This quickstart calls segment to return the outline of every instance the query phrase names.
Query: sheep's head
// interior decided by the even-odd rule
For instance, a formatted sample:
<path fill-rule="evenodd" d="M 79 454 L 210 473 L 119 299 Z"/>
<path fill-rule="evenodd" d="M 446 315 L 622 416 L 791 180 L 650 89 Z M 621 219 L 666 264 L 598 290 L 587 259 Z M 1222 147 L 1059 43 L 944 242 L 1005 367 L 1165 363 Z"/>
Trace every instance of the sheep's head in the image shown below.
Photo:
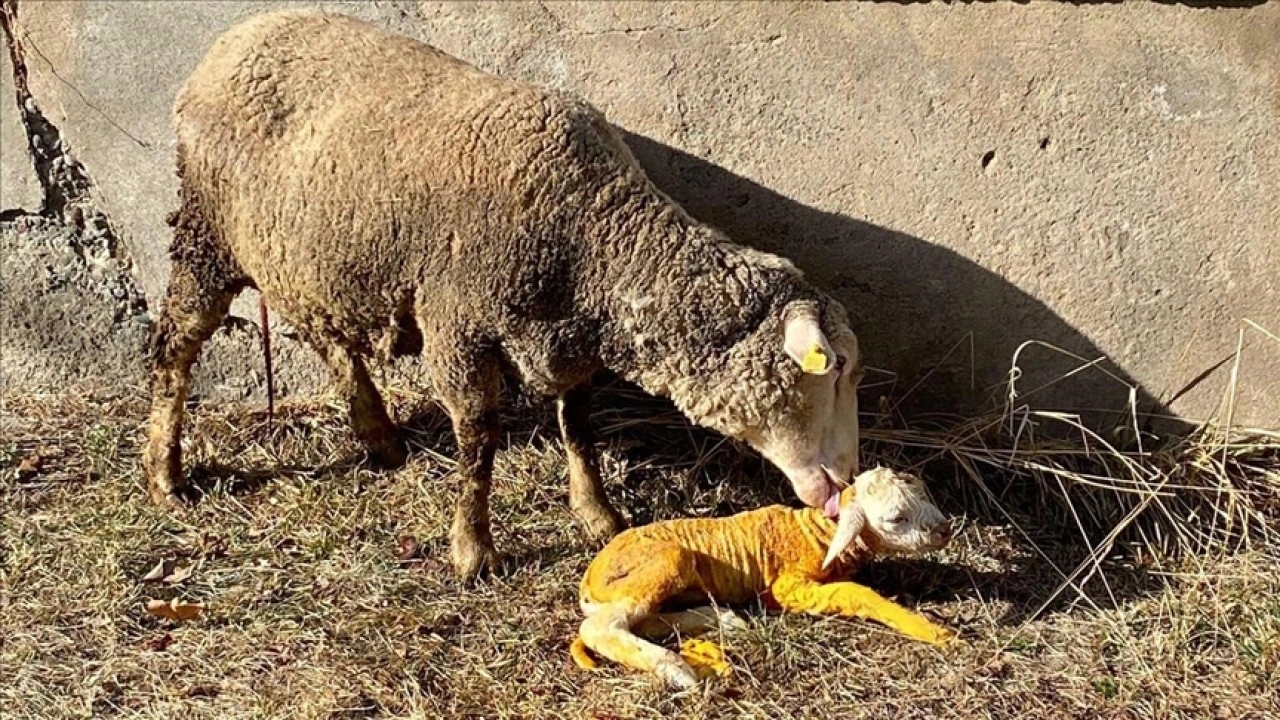
<path fill-rule="evenodd" d="M 922 481 L 918 476 L 878 467 L 857 475 L 853 486 L 841 493 L 838 524 L 823 565 L 827 568 L 856 538 L 861 537 L 868 549 L 878 554 L 904 553 L 909 554 L 928 552 L 944 547 L 952 538 L 952 523 L 929 499 Z"/>
<path fill-rule="evenodd" d="M 751 429 L 743 438 L 786 475 L 798 497 L 808 506 L 824 508 L 830 518 L 836 515 L 840 490 L 849 484 L 858 470 L 858 407 L 857 390 L 863 371 L 857 339 L 849 327 L 842 307 L 832 301 L 820 310 L 813 302 L 794 302 L 786 308 L 781 319 L 783 331 L 777 341 L 787 363 L 794 363 L 795 371 L 789 373 L 786 400 L 772 412 L 765 427 Z"/>

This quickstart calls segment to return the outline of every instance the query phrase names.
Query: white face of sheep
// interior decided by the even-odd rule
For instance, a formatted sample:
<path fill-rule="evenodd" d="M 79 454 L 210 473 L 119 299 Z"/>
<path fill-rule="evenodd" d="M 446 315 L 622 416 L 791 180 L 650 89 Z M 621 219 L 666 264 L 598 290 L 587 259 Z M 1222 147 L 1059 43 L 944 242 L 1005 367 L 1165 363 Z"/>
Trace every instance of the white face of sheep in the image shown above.
<path fill-rule="evenodd" d="M 952 522 L 930 501 L 922 480 L 917 476 L 878 467 L 857 475 L 853 488 L 842 493 L 837 527 L 824 562 L 824 568 L 842 553 L 860 535 L 869 549 L 879 554 L 916 554 L 940 549 L 949 543 L 953 534 Z"/>
<path fill-rule="evenodd" d="M 782 341 L 784 353 L 802 369 L 785 407 L 771 417 L 768 426 L 749 432 L 744 439 L 787 476 L 797 496 L 809 506 L 824 508 L 829 516 L 835 518 L 840 490 L 851 482 L 858 469 L 858 409 L 857 386 L 862 376 L 862 365 L 856 338 L 841 318 L 832 318 L 830 336 L 821 329 L 815 309 L 806 308 L 789 313 L 785 321 Z"/>

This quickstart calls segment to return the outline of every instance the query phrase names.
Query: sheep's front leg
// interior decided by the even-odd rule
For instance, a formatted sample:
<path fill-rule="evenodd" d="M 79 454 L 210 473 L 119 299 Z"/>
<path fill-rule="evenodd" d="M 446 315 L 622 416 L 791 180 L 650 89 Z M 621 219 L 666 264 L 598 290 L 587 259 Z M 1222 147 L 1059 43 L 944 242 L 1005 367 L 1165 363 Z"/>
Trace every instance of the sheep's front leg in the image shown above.
<path fill-rule="evenodd" d="M 608 539 L 626 526 L 621 516 L 608 502 L 599 469 L 599 459 L 595 449 L 595 439 L 589 422 L 590 408 L 590 389 L 588 383 L 561 393 L 558 399 L 558 416 L 569 467 L 569 501 L 571 510 L 595 540 Z"/>
<path fill-rule="evenodd" d="M 955 632 L 934 623 L 924 616 L 903 607 L 881 596 L 870 588 L 851 582 L 819 583 L 797 575 L 785 575 L 772 585 L 771 592 L 778 603 L 787 611 L 860 618 L 879 622 L 911 638 L 936 645 L 944 644 L 955 637 Z"/>
<path fill-rule="evenodd" d="M 457 474 L 459 486 L 456 509 L 451 531 L 451 558 L 456 574 L 463 579 L 475 578 L 487 569 L 494 570 L 497 566 L 490 525 L 489 500 L 494 458 L 499 440 L 499 419 L 498 414 L 500 371 L 496 361 L 486 355 L 454 359 L 466 365 L 436 368 L 435 381 L 441 400 L 450 414 L 457 445 Z"/>

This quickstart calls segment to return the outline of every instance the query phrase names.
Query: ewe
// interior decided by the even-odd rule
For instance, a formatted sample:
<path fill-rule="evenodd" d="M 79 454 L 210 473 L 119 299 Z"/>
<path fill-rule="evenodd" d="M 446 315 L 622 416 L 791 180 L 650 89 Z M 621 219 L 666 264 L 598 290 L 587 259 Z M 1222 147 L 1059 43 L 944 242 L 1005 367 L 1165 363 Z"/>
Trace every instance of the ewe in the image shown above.
<path fill-rule="evenodd" d="M 624 524 L 603 493 L 589 422 L 589 380 L 604 368 L 674 402 L 692 421 L 742 440 L 782 469 L 805 504 L 833 509 L 839 492 L 857 470 L 857 384 L 862 373 L 858 346 L 841 305 L 807 284 L 789 261 L 732 244 L 721 232 L 697 222 L 652 185 L 604 115 L 580 99 L 490 75 L 429 46 L 352 18 L 311 10 L 283 10 L 252 17 L 222 34 L 179 92 L 174 107 L 181 206 L 173 215 L 172 269 L 167 297 L 152 338 L 152 409 L 143 465 L 156 501 L 173 503 L 184 491 L 180 443 L 191 366 L 241 290 L 252 287 L 322 355 L 349 407 L 350 424 L 376 463 L 402 463 L 406 450 L 366 369 L 365 359 L 418 354 L 435 392 L 451 416 L 458 447 L 459 496 L 451 534 L 454 569 L 467 577 L 493 561 L 488 502 L 498 427 L 499 373 L 511 372 L 533 390 L 558 399 L 559 419 L 569 462 L 569 502 L 592 535 L 608 538 Z"/>

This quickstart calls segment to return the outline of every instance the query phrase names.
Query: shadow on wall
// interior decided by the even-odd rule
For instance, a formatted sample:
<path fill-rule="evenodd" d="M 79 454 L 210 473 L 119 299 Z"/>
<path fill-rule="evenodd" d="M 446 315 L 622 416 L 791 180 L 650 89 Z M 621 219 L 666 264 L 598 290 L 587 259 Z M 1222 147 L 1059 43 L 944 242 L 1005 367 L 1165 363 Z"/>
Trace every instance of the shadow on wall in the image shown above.
<path fill-rule="evenodd" d="M 1046 306 L 1002 277 L 948 249 L 910 235 L 804 205 L 696 156 L 621 128 L 622 135 L 655 184 L 696 217 L 725 231 L 738 242 L 792 258 L 816 284 L 831 292 L 847 306 L 870 368 L 863 386 L 866 401 L 887 396 L 903 416 L 978 411 L 1003 402 L 1012 359 L 1023 341 L 1038 340 L 1092 361 L 1104 355 L 1087 337 Z M 1192 426 L 1169 418 L 1166 405 L 1109 362 L 1066 377 L 1084 363 L 1038 345 L 1025 349 L 1019 357 L 1018 403 L 1027 402 L 1036 408 L 1079 413 L 1095 428 L 1129 424 L 1130 385 L 1135 387 L 1137 412 L 1146 418 L 1146 429 L 1161 433 L 1184 433 Z"/>

